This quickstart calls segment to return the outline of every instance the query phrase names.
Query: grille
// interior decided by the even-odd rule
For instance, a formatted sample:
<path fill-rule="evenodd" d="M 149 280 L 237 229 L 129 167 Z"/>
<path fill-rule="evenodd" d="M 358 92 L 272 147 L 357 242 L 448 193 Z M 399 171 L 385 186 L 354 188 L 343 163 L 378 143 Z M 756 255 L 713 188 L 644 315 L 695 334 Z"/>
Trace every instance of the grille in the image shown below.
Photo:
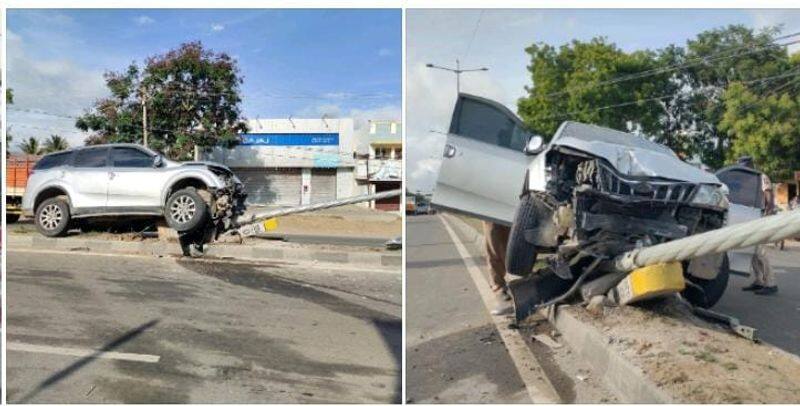
<path fill-rule="evenodd" d="M 597 186 L 600 191 L 612 194 L 632 196 L 635 196 L 668 203 L 688 203 L 696 186 L 692 183 L 684 182 L 662 181 L 642 181 L 626 179 L 621 178 L 615 171 L 604 164 L 600 163 L 597 168 Z"/>

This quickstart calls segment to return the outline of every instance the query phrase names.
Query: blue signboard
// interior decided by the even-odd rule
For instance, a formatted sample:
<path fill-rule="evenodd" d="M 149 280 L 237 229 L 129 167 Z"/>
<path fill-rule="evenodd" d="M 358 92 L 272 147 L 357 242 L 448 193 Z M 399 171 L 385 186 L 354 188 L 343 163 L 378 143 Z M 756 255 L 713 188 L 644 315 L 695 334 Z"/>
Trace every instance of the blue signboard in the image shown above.
<path fill-rule="evenodd" d="M 241 145 L 258 146 L 339 146 L 339 133 L 251 133 L 243 135 Z"/>

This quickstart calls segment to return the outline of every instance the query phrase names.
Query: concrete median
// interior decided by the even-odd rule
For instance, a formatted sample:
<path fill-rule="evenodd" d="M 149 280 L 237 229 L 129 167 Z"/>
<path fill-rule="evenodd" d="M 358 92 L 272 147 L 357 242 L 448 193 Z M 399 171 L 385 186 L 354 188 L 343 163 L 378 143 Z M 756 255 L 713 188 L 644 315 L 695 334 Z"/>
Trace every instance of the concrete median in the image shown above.
<path fill-rule="evenodd" d="M 266 241 L 257 241 L 244 244 L 217 243 L 206 246 L 205 257 L 212 259 L 232 259 L 244 261 L 272 261 L 315 262 L 378 268 L 401 271 L 402 256 L 399 251 L 393 252 L 381 252 L 374 249 L 362 251 L 350 247 L 344 249 L 328 246 L 324 249 L 315 247 L 305 247 L 298 244 L 288 244 Z M 60 238 L 49 238 L 37 235 L 19 235 L 9 234 L 7 246 L 12 253 L 14 249 L 32 249 L 56 251 L 155 256 L 181 256 L 181 251 L 178 243 L 166 243 L 155 239 L 140 241 L 128 241 L 106 240 L 74 237 Z"/>

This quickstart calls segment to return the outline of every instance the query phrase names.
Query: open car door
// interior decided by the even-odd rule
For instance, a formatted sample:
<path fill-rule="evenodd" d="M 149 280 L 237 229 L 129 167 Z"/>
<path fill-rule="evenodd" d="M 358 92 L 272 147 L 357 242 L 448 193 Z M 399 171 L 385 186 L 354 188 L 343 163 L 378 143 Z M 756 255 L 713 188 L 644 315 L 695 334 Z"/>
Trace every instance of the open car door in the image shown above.
<path fill-rule="evenodd" d="M 523 127 L 522 121 L 502 104 L 486 99 L 462 93 L 457 100 L 444 149 L 442 161 L 432 201 L 434 207 L 459 212 L 493 222 L 508 225 L 512 223 L 521 190 L 529 157 L 522 153 L 530 135 Z"/>
<path fill-rule="evenodd" d="M 761 173 L 753 169 L 744 166 L 734 165 L 719 170 L 715 175 L 729 188 L 729 199 L 730 205 L 728 213 L 728 226 L 760 218 L 763 216 L 764 206 L 764 196 Z M 751 271 L 751 261 L 755 251 L 755 247 L 751 247 L 727 252 L 731 271 L 749 275 Z"/>

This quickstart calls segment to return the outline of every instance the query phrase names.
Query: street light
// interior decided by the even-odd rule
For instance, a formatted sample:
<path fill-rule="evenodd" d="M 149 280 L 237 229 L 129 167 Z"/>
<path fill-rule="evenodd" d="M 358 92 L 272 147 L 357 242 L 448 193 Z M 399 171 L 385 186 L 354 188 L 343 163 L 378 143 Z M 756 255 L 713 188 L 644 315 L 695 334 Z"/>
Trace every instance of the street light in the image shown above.
<path fill-rule="evenodd" d="M 460 93 L 460 75 L 463 73 L 482 71 L 488 71 L 488 68 L 484 67 L 472 69 L 460 69 L 460 61 L 456 58 L 456 68 L 450 68 L 436 65 L 431 63 L 427 63 L 426 67 L 434 69 L 439 69 L 455 73 L 457 78 L 457 92 Z"/>

